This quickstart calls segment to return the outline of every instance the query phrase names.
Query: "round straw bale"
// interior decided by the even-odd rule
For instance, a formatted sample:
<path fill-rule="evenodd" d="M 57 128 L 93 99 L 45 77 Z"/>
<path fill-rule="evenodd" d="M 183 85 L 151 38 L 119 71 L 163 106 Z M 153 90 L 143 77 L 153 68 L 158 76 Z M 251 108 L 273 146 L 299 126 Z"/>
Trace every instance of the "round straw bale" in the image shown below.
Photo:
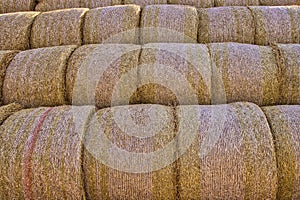
<path fill-rule="evenodd" d="M 214 7 L 214 0 L 168 0 L 168 3 L 171 4 L 187 5 L 194 6 L 198 8 L 203 8 Z"/>
<path fill-rule="evenodd" d="M 175 163 L 164 163 L 166 160 L 175 161 L 176 142 L 170 142 L 174 141 L 175 127 L 172 108 L 159 105 L 132 105 L 109 108 L 100 110 L 92 118 L 87 130 L 84 141 L 84 150 L 83 167 L 86 193 L 88 199 L 176 199 L 176 178 Z M 167 144 L 171 145 L 170 151 L 164 151 Z M 163 151 L 161 155 L 157 153 L 159 150 Z"/>
<path fill-rule="evenodd" d="M 35 7 L 36 3 L 35 0 L 0 0 L 0 13 L 8 13 L 24 11 L 33 11 Z"/>
<path fill-rule="evenodd" d="M 230 103 L 240 101 L 245 101 L 252 102 L 259 105 L 273 105 L 279 103 L 280 93 L 280 76 L 281 78 L 280 70 L 277 64 L 275 55 L 273 52 L 271 47 L 259 46 L 255 45 L 232 43 L 217 43 L 209 45 L 212 59 L 212 67 L 216 69 L 221 69 L 217 72 L 212 74 L 212 84 L 220 82 L 224 84 L 226 96 L 226 101 Z"/>
<path fill-rule="evenodd" d="M 256 6 L 250 8 L 253 14 L 256 28 L 255 43 L 259 45 L 268 45 L 274 43 L 300 43 L 300 6 L 269 7 L 271 6 Z"/>
<path fill-rule="evenodd" d="M 4 79 L 6 70 L 9 64 L 17 53 L 17 51 L 0 51 L 0 105 L 2 105 L 2 91 Z"/>
<path fill-rule="evenodd" d="M 236 103 L 230 104 L 207 106 L 179 106 L 177 109 L 179 135 L 181 131 L 185 133 L 178 139 L 179 152 L 184 148 L 184 141 L 195 138 L 190 148 L 189 148 L 179 160 L 179 191 L 181 199 L 216 199 L 276 199 L 277 177 L 275 151 L 271 132 L 264 114 L 257 105 L 249 103 Z M 194 137 L 190 138 L 192 134 Z"/>
<path fill-rule="evenodd" d="M 8 117 L 16 112 L 17 112 L 22 109 L 22 106 L 21 105 L 16 103 L 14 103 L 0 107 L 0 126 Z"/>
<path fill-rule="evenodd" d="M 0 33 L 0 50 L 24 50 L 29 49 L 30 45 L 29 46 L 30 33 L 32 24 L 35 18 L 39 13 L 37 12 L 20 12 L 18 13 L 17 13 L 0 14 L 0 22 L 1 26 Z"/>
<path fill-rule="evenodd" d="M 75 46 L 62 46 L 60 47 L 50 47 L 24 51 L 17 54 L 7 69 L 3 86 L 3 100 L 5 104 L 16 102 L 20 103 L 25 107 L 52 106 L 61 105 L 65 104 L 65 77 L 67 61 L 70 55 L 75 48 Z"/>
<path fill-rule="evenodd" d="M 137 95 L 140 103 L 145 103 L 169 105 L 175 105 L 182 104 L 186 105 L 197 104 L 211 104 L 211 96 L 210 92 L 211 86 L 211 67 L 209 51 L 206 45 L 196 44 L 156 44 L 148 44 L 143 46 L 139 64 L 139 75 Z"/>
<path fill-rule="evenodd" d="M 141 6 L 143 8 L 147 5 L 163 4 L 167 4 L 167 0 L 124 0 L 124 4 L 133 4 Z"/>
<path fill-rule="evenodd" d="M 230 42 L 248 43 L 253 44 L 254 42 L 255 29 L 252 15 L 249 9 L 246 7 L 235 6 L 237 7 L 223 7 L 203 9 L 199 9 L 200 23 L 199 28 L 198 41 L 201 43 Z"/>
<path fill-rule="evenodd" d="M 85 19 L 84 27 L 83 31 L 84 39 L 84 44 L 109 43 L 131 43 L 135 44 L 138 43 L 138 31 L 140 16 L 140 7 L 135 5 L 122 5 L 120 6 L 113 6 L 93 9 L 88 12 Z"/>
<path fill-rule="evenodd" d="M 97 105 L 98 108 L 101 108 L 119 105 L 128 105 L 130 100 L 130 96 L 126 96 L 132 90 L 136 90 L 138 75 L 137 69 L 139 54 L 140 56 L 141 47 L 137 45 L 123 44 L 101 44 L 99 45 L 86 45 L 79 48 L 72 55 L 68 64 L 66 80 L 68 100 L 73 105 Z"/>
<path fill-rule="evenodd" d="M 0 166 L 1 174 L 0 178 L 1 184 L 0 194 L 2 198 L 7 199 L 84 199 L 82 168 L 82 143 L 84 128 L 86 121 L 80 122 L 83 113 L 88 117 L 93 114 L 93 109 L 84 107 L 82 108 L 74 108 L 70 106 L 47 108 L 42 108 L 27 110 L 23 110 L 9 117 L 3 124 L 0 138 L 1 142 L 1 157 Z"/>
<path fill-rule="evenodd" d="M 300 44 L 278 44 L 277 48 L 279 52 L 279 61 L 278 61 L 281 65 L 282 77 L 281 98 L 281 103 L 279 104 L 300 104 Z"/>
<path fill-rule="evenodd" d="M 300 1 L 298 0 L 258 0 L 260 1 L 260 5 L 265 6 L 280 6 L 295 5 L 300 5 Z"/>
<path fill-rule="evenodd" d="M 268 119 L 273 134 L 276 151 L 278 171 L 278 186 L 277 199 L 300 199 L 300 190 L 299 192 L 300 184 L 300 121 L 300 105 L 285 105 L 283 106 L 264 107 L 263 109 Z"/>
<path fill-rule="evenodd" d="M 219 7 L 220 6 L 258 6 L 260 5 L 259 0 L 215 0 L 215 6 Z"/>
<path fill-rule="evenodd" d="M 48 47 L 52 46 L 71 45 L 81 45 L 82 41 L 82 37 L 83 19 L 85 14 L 88 9 L 80 8 L 76 9 L 71 9 L 52 11 L 43 13 L 39 15 L 36 19 L 33 24 L 30 41 L 32 49 L 33 48 Z"/>
<path fill-rule="evenodd" d="M 199 22 L 198 15 L 197 11 L 195 7 L 178 5 L 149 5 L 144 8 L 142 12 L 141 23 L 141 42 L 142 44 L 154 42 L 163 42 L 186 43 L 197 43 L 197 30 Z"/>

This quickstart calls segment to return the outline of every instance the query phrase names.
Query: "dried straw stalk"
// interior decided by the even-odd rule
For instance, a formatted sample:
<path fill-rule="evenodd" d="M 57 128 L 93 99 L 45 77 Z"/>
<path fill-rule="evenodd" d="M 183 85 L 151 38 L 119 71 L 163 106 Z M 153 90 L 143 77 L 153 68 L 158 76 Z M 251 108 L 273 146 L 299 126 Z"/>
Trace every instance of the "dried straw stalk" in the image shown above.
<path fill-rule="evenodd" d="M 3 13 L 21 12 L 22 11 L 33 11 L 35 7 L 36 3 L 36 1 L 34 0 L 0 0 L 0 14 Z"/>
<path fill-rule="evenodd" d="M 220 6 L 259 6 L 260 3 L 259 0 L 215 0 L 215 6 L 219 7 Z"/>
<path fill-rule="evenodd" d="M 20 103 L 25 107 L 52 106 L 61 105 L 65 104 L 65 77 L 67 61 L 70 55 L 75 48 L 75 46 L 63 46 L 57 47 L 43 48 L 25 51 L 18 53 L 8 67 L 6 73 L 3 86 L 3 100 L 5 104 L 16 102 Z"/>
<path fill-rule="evenodd" d="M 271 47 L 260 46 L 234 43 L 216 43 L 209 45 L 212 59 L 212 65 L 213 69 L 212 80 L 212 85 L 220 83 L 223 84 L 223 91 L 226 95 L 226 102 L 248 101 L 260 105 L 273 105 L 279 103 L 280 93 L 280 87 L 281 73 L 276 61 L 276 57 Z"/>
<path fill-rule="evenodd" d="M 36 19 L 33 24 L 30 41 L 32 49 L 33 48 L 48 47 L 52 46 L 71 45 L 82 45 L 82 37 L 83 22 L 84 16 L 88 9 L 79 8 L 77 9 L 70 9 L 62 10 L 47 12 L 40 14 Z"/>
<path fill-rule="evenodd" d="M 196 133 L 193 143 L 188 150 L 179 160 L 179 191 L 181 199 L 222 199 L 276 199 L 277 177 L 275 151 L 273 143 L 272 136 L 268 123 L 262 111 L 256 105 L 249 103 L 235 103 L 235 104 L 212 106 L 181 106 L 177 108 L 177 113 L 179 122 L 178 129 L 184 131 L 185 135 L 179 139 L 179 144 L 183 142 Z M 179 149 L 183 148 L 180 144 Z"/>
<path fill-rule="evenodd" d="M 141 6 L 143 8 L 148 5 L 163 4 L 167 4 L 167 0 L 124 0 L 124 4 L 133 4 Z"/>
<path fill-rule="evenodd" d="M 242 7 L 238 6 L 236 7 L 223 7 L 203 9 L 199 9 L 200 23 L 199 28 L 198 41 L 201 43 L 229 42 L 249 43 L 252 44 L 254 43 L 254 39 L 255 31 L 254 23 L 252 15 L 250 11 L 247 7 Z"/>
<path fill-rule="evenodd" d="M 100 8 L 93 9 L 88 12 L 85 19 L 84 27 L 83 31 L 84 39 L 85 44 L 110 43 L 123 43 L 127 44 L 129 43 L 138 44 L 138 30 L 140 18 L 140 7 L 135 5 L 124 5 L 122 6 L 115 6 Z"/>
<path fill-rule="evenodd" d="M 11 104 L 0 107 L 0 125 L 10 116 L 16 112 L 20 111 L 22 108 L 21 104 L 13 103 Z"/>
<path fill-rule="evenodd" d="M 30 45 L 29 44 L 31 27 L 33 22 L 35 18 L 39 13 L 37 12 L 20 12 L 18 13 L 17 13 L 0 14 L 0 22 L 1 26 L 0 33 L 0 50 L 24 50 L 29 49 Z"/>
<path fill-rule="evenodd" d="M 263 109 L 267 117 L 272 130 L 275 141 L 276 154 L 277 158 L 278 176 L 278 184 L 277 199 L 293 199 L 295 200 L 300 198 L 300 190 L 299 192 L 300 184 L 300 139 L 299 141 L 300 133 L 300 105 L 295 105 L 293 106 L 284 106 L 264 107 Z"/>

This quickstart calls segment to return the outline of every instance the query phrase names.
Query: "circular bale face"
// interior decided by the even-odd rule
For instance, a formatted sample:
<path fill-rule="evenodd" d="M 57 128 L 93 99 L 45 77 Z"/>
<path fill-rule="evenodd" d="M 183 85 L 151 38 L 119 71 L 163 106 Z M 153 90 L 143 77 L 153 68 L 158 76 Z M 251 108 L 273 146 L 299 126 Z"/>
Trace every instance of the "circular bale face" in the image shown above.
<path fill-rule="evenodd" d="M 281 76 L 279 67 L 277 66 L 276 57 L 271 47 L 258 46 L 254 45 L 231 43 L 217 43 L 213 44 L 209 44 L 212 60 L 212 65 L 213 69 L 219 69 L 214 71 L 212 77 L 212 85 L 217 84 L 220 82 L 224 84 L 226 96 L 226 101 L 229 103 L 243 101 L 252 102 L 259 105 L 273 105 L 279 103 L 280 93 L 280 80 Z"/>
<path fill-rule="evenodd" d="M 215 5 L 216 7 L 225 6 L 259 6 L 259 0 L 215 0 Z"/>
<path fill-rule="evenodd" d="M 167 4 L 167 0 L 124 0 L 124 4 L 133 4 L 141 6 L 143 8 L 148 5 L 163 4 Z"/>
<path fill-rule="evenodd" d="M 168 3 L 171 4 L 187 5 L 194 6 L 198 8 L 204 8 L 213 7 L 214 5 L 214 0 L 168 0 Z"/>
<path fill-rule="evenodd" d="M 16 102 L 20 103 L 25 107 L 52 106 L 62 105 L 65 104 L 65 77 L 67 61 L 70 55 L 75 48 L 75 46 L 63 46 L 59 47 L 44 48 L 20 52 L 15 57 L 8 67 L 5 76 L 3 88 L 3 100 L 5 104 Z"/>
<path fill-rule="evenodd" d="M 83 22 L 84 16 L 88 9 L 82 8 L 75 8 L 73 9 L 69 9 L 53 11 L 41 13 L 36 19 L 33 24 L 31 33 L 30 42 L 31 48 L 36 48 L 56 46 L 69 45 L 82 45 L 82 37 Z"/>
<path fill-rule="evenodd" d="M 22 106 L 18 104 L 14 103 L 0 107 L 0 126 L 8 117 L 16 112 L 17 112 L 22 109 Z"/>
<path fill-rule="evenodd" d="M 86 14 L 84 26 L 83 31 L 84 39 L 84 44 L 112 43 L 125 44 L 138 44 L 138 29 L 140 18 L 140 7 L 135 5 L 123 5 L 121 6 L 113 6 L 101 8 L 92 9 Z"/>
<path fill-rule="evenodd" d="M 178 106 L 177 111 L 179 132 L 183 131 L 185 133 L 184 137 L 178 139 L 178 148 L 181 152 L 182 146 L 192 133 L 197 132 L 192 144 L 179 160 L 179 167 L 177 170 L 179 174 L 179 192 L 182 199 L 215 199 L 276 199 L 277 177 L 275 151 L 273 144 L 272 135 L 265 117 L 260 108 L 253 104 L 249 103 L 236 103 L 234 104 L 207 106 Z"/>
<path fill-rule="evenodd" d="M 233 42 L 253 44 L 254 42 L 255 29 L 254 22 L 251 12 L 247 7 L 224 7 L 201 9 L 199 11 L 200 23 L 199 27 L 198 40 L 199 43 L 205 43 L 228 42 Z"/>
<path fill-rule="evenodd" d="M 83 129 L 76 124 L 76 117 L 80 116 L 84 109 L 91 110 L 93 108 L 75 108 L 68 106 L 63 107 L 49 108 L 42 108 L 27 110 L 23 110 L 13 115 L 6 120 L 1 127 L 2 130 L 0 139 L 2 144 L 0 148 L 1 152 L 0 167 L 1 172 L 0 181 L 1 185 L 0 192 L 1 197 L 7 199 L 58 199 L 62 198 L 67 199 L 80 199 L 84 198 L 82 174 L 82 139 Z"/>
<path fill-rule="evenodd" d="M 3 13 L 9 13 L 25 11 L 33 11 L 35 7 L 36 3 L 36 1 L 34 0 L 1 0 L 0 3 L 0 14 Z"/>
<path fill-rule="evenodd" d="M 164 42 L 189 43 L 197 43 L 197 31 L 199 22 L 198 15 L 197 11 L 195 7 L 188 6 L 172 5 L 149 5 L 144 8 L 142 12 L 141 23 L 141 44 L 151 43 Z"/>
<path fill-rule="evenodd" d="M 174 110 L 170 107 L 166 107 L 159 105 L 132 105 L 109 108 L 100 110 L 93 116 L 86 132 L 84 143 L 84 160 L 83 167 L 86 192 L 88 199 L 163 199 L 165 198 L 176 199 L 176 166 L 175 159 L 176 150 L 175 125 L 173 115 Z"/>
<path fill-rule="evenodd" d="M 278 171 L 278 184 L 277 199 L 295 199 L 295 200 L 300 198 L 300 190 L 299 192 L 300 184 L 300 139 L 299 141 L 300 133 L 300 105 L 284 105 L 282 106 L 264 107 L 263 110 L 267 117 L 273 134 L 276 151 Z"/>
<path fill-rule="evenodd" d="M 29 49 L 30 45 L 29 43 L 32 24 L 35 18 L 39 13 L 37 12 L 21 12 L 17 13 L 0 14 L 0 21 L 1 25 L 0 34 L 0 50 L 24 50 Z"/>

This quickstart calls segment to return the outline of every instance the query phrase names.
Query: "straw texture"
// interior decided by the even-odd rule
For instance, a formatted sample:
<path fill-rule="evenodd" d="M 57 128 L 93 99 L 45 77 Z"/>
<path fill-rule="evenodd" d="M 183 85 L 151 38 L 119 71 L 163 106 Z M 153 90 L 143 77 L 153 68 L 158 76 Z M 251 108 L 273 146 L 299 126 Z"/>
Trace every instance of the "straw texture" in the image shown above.
<path fill-rule="evenodd" d="M 254 43 L 254 39 L 255 31 L 254 23 L 252 15 L 250 11 L 247 7 L 242 7 L 236 6 L 238 7 L 220 7 L 216 8 L 200 9 L 199 13 L 200 19 L 199 31 L 198 36 L 198 41 L 201 43 L 229 42 L 249 43 L 252 44 Z"/>
<path fill-rule="evenodd" d="M 124 0 L 124 4 L 133 4 L 141 6 L 142 8 L 146 6 L 147 5 L 162 4 L 167 4 L 167 0 Z"/>
<path fill-rule="evenodd" d="M 0 14 L 3 13 L 8 13 L 24 11 L 33 11 L 35 7 L 36 3 L 35 0 L 0 0 Z"/>
<path fill-rule="evenodd" d="M 211 69 L 209 52 L 206 45 L 194 44 L 161 44 L 148 44 L 143 47 L 140 59 L 138 75 L 139 75 L 139 80 L 137 93 L 140 103 L 145 103 L 170 105 L 211 104 L 210 98 L 211 98 L 210 90 L 211 86 Z"/>
<path fill-rule="evenodd" d="M 17 112 L 22 109 L 22 106 L 18 104 L 14 103 L 0 107 L 0 126 L 8 117 L 16 112 Z"/>
<path fill-rule="evenodd" d="M 260 1 L 260 5 L 265 6 L 278 6 L 293 5 L 300 5 L 300 2 L 297 0 L 258 0 Z"/>
<path fill-rule="evenodd" d="M 15 57 L 7 69 L 4 81 L 3 90 L 3 100 L 5 104 L 16 102 L 20 103 L 25 107 L 52 106 L 65 104 L 65 77 L 67 60 L 72 52 L 75 48 L 75 46 L 66 46 L 62 47 L 53 47 L 24 51 L 16 55 Z"/>
<path fill-rule="evenodd" d="M 75 117 L 79 117 L 84 109 L 82 108 L 76 110 L 68 106 L 63 107 L 49 108 L 42 108 L 27 110 L 23 110 L 13 115 L 5 121 L 2 127 L 3 131 L 0 138 L 1 142 L 1 153 L 0 166 L 1 174 L 0 178 L 1 184 L 0 194 L 3 199 L 83 199 L 84 197 L 82 174 L 82 158 L 82 137 L 83 131 L 76 123 Z"/>
<path fill-rule="evenodd" d="M 262 111 L 256 105 L 249 103 L 235 103 L 235 104 L 212 106 L 181 106 L 177 108 L 177 112 L 179 123 L 179 129 L 182 129 L 186 134 L 178 139 L 180 143 L 190 137 L 188 134 L 194 134 L 190 131 L 196 131 L 197 133 L 193 143 L 189 149 L 179 160 L 179 191 L 181 199 L 216 199 L 276 199 L 277 177 L 275 151 L 271 132 L 269 128 L 268 123 Z M 183 148 L 179 145 L 179 149 Z"/>
<path fill-rule="evenodd" d="M 17 51 L 0 51 L 0 105 L 2 105 L 2 91 L 4 79 L 6 70 L 9 64 L 17 53 Z"/>
<path fill-rule="evenodd" d="M 215 6 L 219 7 L 220 6 L 259 6 L 260 4 L 259 0 L 215 0 Z"/>
<path fill-rule="evenodd" d="M 82 34 L 83 20 L 85 13 L 88 9 L 80 8 L 76 9 L 70 9 L 62 10 L 47 12 L 40 14 L 36 19 L 33 24 L 30 41 L 32 49 L 33 48 L 48 47 L 52 46 L 71 45 L 81 45 L 82 41 Z"/>
<path fill-rule="evenodd" d="M 245 101 L 252 102 L 259 105 L 273 105 L 279 103 L 280 93 L 280 83 L 281 77 L 280 70 L 276 62 L 276 57 L 271 47 L 232 43 L 217 43 L 209 45 L 214 69 L 218 69 L 213 74 L 212 84 L 217 83 L 223 83 L 225 90 L 227 102 L 232 103 L 230 102 Z"/>
<path fill-rule="evenodd" d="M 282 80 L 281 97 L 281 104 L 300 104 L 300 45 L 298 44 L 278 44 L 280 45 L 276 45 L 280 55 L 278 63 L 279 62 L 281 65 L 282 74 L 283 74 Z"/>
<path fill-rule="evenodd" d="M 138 29 L 140 17 L 140 7 L 135 5 L 124 5 L 122 6 L 114 6 L 101 8 L 97 8 L 89 11 L 86 16 L 85 21 L 83 33 L 84 35 L 84 44 L 109 43 L 131 43 L 135 44 L 138 43 Z"/>
<path fill-rule="evenodd" d="M 255 43 L 259 45 L 268 45 L 274 43 L 300 43 L 300 20 L 299 22 L 300 14 L 300 6 L 295 6 L 287 7 L 289 6 L 281 7 L 273 7 L 261 6 L 259 7 L 250 7 L 254 17 L 256 29 L 255 39 Z"/>
<path fill-rule="evenodd" d="M 300 198 L 300 139 L 299 141 L 300 133 L 300 105 L 295 105 L 293 106 L 284 106 L 264 107 L 263 109 L 269 121 L 273 134 L 275 141 L 278 171 L 278 186 L 277 199 L 293 199 L 295 200 Z"/>
<path fill-rule="evenodd" d="M 198 8 L 204 8 L 213 7 L 214 5 L 214 0 L 168 0 L 169 5 L 170 4 L 174 4 L 187 5 L 194 6 Z"/>
<path fill-rule="evenodd" d="M 1 26 L 0 33 L 0 50 L 24 50 L 29 49 L 30 46 L 29 43 L 31 26 L 35 18 L 39 13 L 37 12 L 22 12 L 18 13 L 0 14 L 0 22 Z"/>
<path fill-rule="evenodd" d="M 103 109 L 99 111 L 92 119 L 85 137 L 84 164 L 83 163 L 87 199 L 176 199 L 176 179 L 175 164 L 170 164 L 163 168 L 158 170 L 143 173 L 127 172 L 121 167 L 128 164 L 131 169 L 141 165 L 148 169 L 157 164 L 151 159 L 142 164 L 143 160 L 134 162 L 130 157 L 126 158 L 116 152 L 116 148 L 120 148 L 121 150 L 133 155 L 134 153 L 145 154 L 149 154 L 157 151 L 161 149 L 173 139 L 175 127 L 172 108 L 158 105 L 134 105 L 130 106 L 126 106 Z M 161 130 L 159 130 L 151 137 L 146 137 L 150 133 L 146 131 L 149 127 L 152 131 L 156 126 L 163 125 Z M 128 116 L 132 120 L 133 124 L 123 123 L 122 125 L 115 120 L 116 117 L 123 121 L 128 121 Z M 104 137 L 111 141 L 103 146 L 98 144 Z M 94 157 L 98 153 L 89 151 L 89 149 L 97 150 L 103 155 L 107 158 L 99 157 Z M 104 166 L 105 160 L 110 160 L 114 163 L 112 167 L 110 164 Z M 145 134 L 143 138 L 132 135 L 136 130 L 138 134 Z M 163 155 L 158 162 L 162 162 L 166 159 L 170 159 Z M 122 115 L 126 112 L 130 116 Z M 120 112 L 122 116 L 117 115 L 116 113 Z M 175 144 L 173 150 L 175 156 Z M 119 161 L 124 159 L 124 162 Z"/>
<path fill-rule="evenodd" d="M 73 105 L 95 105 L 99 108 L 109 107 L 113 105 L 128 105 L 132 94 L 136 90 L 138 77 L 137 72 L 138 59 L 140 53 L 141 47 L 137 45 L 113 44 L 101 44 L 99 45 L 86 45 L 79 48 L 74 52 L 70 59 L 68 66 L 66 80 L 68 100 Z"/>
<path fill-rule="evenodd" d="M 142 12 L 141 25 L 141 42 L 142 44 L 154 42 L 165 42 L 188 43 L 196 43 L 197 39 L 197 30 L 199 21 L 197 11 L 195 7 L 188 6 L 170 5 L 151 5 L 145 7 Z"/>

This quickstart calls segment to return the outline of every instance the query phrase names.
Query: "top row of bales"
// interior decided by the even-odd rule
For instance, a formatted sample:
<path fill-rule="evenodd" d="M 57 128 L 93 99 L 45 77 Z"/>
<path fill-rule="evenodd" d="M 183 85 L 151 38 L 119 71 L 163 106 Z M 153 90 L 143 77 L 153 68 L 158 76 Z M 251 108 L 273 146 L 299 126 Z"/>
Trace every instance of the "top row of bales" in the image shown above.
<path fill-rule="evenodd" d="M 5 13 L 25 11 L 48 11 L 61 9 L 72 8 L 94 8 L 125 4 L 135 4 L 145 8 L 146 5 L 163 4 L 172 4 L 187 5 L 194 6 L 198 8 L 204 8 L 224 6 L 260 6 L 258 5 L 267 6 L 272 6 L 295 5 L 299 5 L 300 2 L 296 0 L 122 0 L 72 0 L 28 0 L 0 0 L 0 13 Z"/>
<path fill-rule="evenodd" d="M 194 7 L 189 6 L 169 5 L 157 5 L 147 6 L 143 9 L 136 5 L 120 5 L 93 9 L 81 8 L 69 9 L 46 12 L 41 13 L 37 12 L 25 12 L 4 14 L 0 15 L 0 50 L 24 50 L 28 49 L 46 47 L 66 45 L 75 45 L 109 43 L 130 44 L 163 43 L 208 43 L 233 42 L 262 45 L 269 45 L 273 43 L 300 43 L 300 6 L 272 7 L 222 7 L 203 9 L 198 10 Z"/>

